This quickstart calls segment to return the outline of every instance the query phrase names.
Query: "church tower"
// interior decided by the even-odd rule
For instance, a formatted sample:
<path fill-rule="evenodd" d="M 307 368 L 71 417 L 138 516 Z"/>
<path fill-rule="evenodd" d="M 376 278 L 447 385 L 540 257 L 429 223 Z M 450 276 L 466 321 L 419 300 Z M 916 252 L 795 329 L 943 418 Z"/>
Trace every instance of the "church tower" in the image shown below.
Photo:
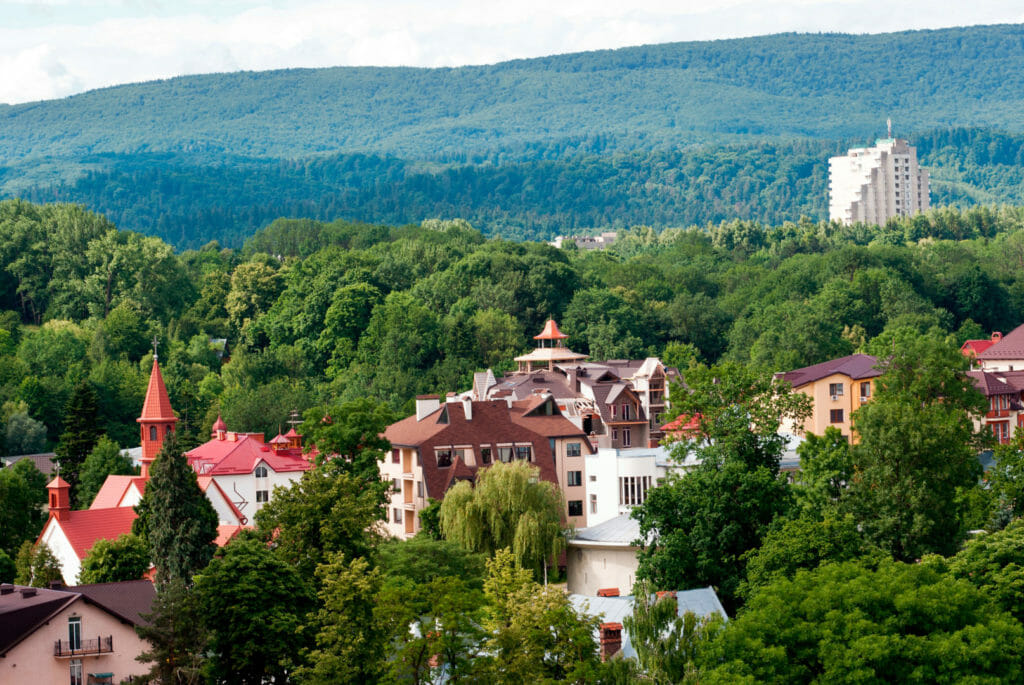
<path fill-rule="evenodd" d="M 137 420 L 140 424 L 142 453 L 141 460 L 141 476 L 146 479 L 149 475 L 149 468 L 162 447 L 165 437 L 174 430 L 177 419 L 174 414 L 160 370 L 156 353 L 154 355 L 152 370 L 141 415 Z"/>

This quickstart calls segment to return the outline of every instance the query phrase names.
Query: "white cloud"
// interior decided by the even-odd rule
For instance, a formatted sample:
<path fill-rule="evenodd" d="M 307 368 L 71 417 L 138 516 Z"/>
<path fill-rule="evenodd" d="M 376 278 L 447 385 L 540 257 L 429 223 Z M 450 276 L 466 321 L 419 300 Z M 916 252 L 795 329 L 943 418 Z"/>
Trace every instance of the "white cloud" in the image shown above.
<path fill-rule="evenodd" d="M 0 102 L 12 103 L 62 96 L 106 85 L 205 72 L 344 65 L 382 65 L 451 66 L 646 43 L 745 36 L 791 30 L 867 32 L 1024 20 L 1018 0 L 979 0 L 969 5 L 956 0 L 688 0 L 636 0 L 629 4 L 616 0 L 521 0 L 512 2 L 381 0 L 280 0 L 268 4 L 244 0 L 218 0 L 215 4 L 198 0 L 89 0 L 74 2 L 67 0 L 0 0 L 0 16 L 12 16 L 0 29 Z"/>

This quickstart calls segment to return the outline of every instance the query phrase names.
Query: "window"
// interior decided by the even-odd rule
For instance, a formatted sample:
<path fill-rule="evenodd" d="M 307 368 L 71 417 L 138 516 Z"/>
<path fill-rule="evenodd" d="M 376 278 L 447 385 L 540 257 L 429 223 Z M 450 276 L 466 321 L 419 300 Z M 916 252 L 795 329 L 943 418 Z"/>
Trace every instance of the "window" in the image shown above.
<path fill-rule="evenodd" d="M 149 439 L 152 440 L 156 440 L 158 439 L 157 430 L 156 426 L 150 426 L 149 433 Z"/>
<path fill-rule="evenodd" d="M 394 492 L 400 492 L 401 488 L 399 480 L 400 479 L 394 478 L 391 481 L 391 487 Z"/>
<path fill-rule="evenodd" d="M 506 463 L 510 462 L 512 459 L 513 449 L 510 445 L 506 447 L 498 447 L 498 455 L 501 462 Z"/>
<path fill-rule="evenodd" d="M 616 418 L 616 405 L 612 404 L 614 405 L 611 405 L 611 418 L 614 419 Z"/>
<path fill-rule="evenodd" d="M 612 432 L 612 437 L 613 441 L 617 441 L 619 437 L 619 432 L 617 427 L 613 427 Z"/>
<path fill-rule="evenodd" d="M 84 682 L 83 677 L 83 667 L 81 659 L 74 659 L 70 661 L 69 667 L 70 683 L 72 685 L 83 685 Z"/>
<path fill-rule="evenodd" d="M 452 463 L 452 450 L 449 448 L 441 449 L 435 448 L 435 453 L 438 467 L 449 467 Z"/>
<path fill-rule="evenodd" d="M 392 508 L 392 519 L 394 523 L 403 523 L 403 513 L 402 509 L 396 508 Z"/>
<path fill-rule="evenodd" d="M 516 453 L 516 460 L 532 461 L 532 447 L 529 445 L 520 445 L 515 447 Z"/>
<path fill-rule="evenodd" d="M 843 409 L 835 409 L 830 411 L 830 423 L 843 423 Z"/>
<path fill-rule="evenodd" d="M 573 500 L 568 502 L 568 516 L 581 516 L 583 513 L 583 504 L 582 500 Z"/>
<path fill-rule="evenodd" d="M 591 475 L 590 474 L 589 479 L 591 482 L 596 482 L 597 478 L 596 475 Z"/>
<path fill-rule="evenodd" d="M 581 443 L 577 442 L 572 442 L 567 444 L 566 449 L 566 455 L 569 457 L 577 457 L 581 456 Z"/>
<path fill-rule="evenodd" d="M 256 490 L 256 503 L 265 503 L 269 501 L 269 490 Z"/>
<path fill-rule="evenodd" d="M 619 478 L 619 505 L 630 506 L 641 505 L 646 500 L 646 496 L 649 490 L 652 486 L 652 480 L 650 476 L 628 476 Z"/>
<path fill-rule="evenodd" d="M 417 449 L 415 452 L 415 465 L 418 467 L 422 466 L 421 465 L 421 455 L 419 450 Z"/>
<path fill-rule="evenodd" d="M 860 397 L 862 401 L 867 399 L 871 397 L 871 382 L 861 382 L 860 385 Z"/>
<path fill-rule="evenodd" d="M 578 486 L 582 485 L 582 472 L 577 470 L 578 471 L 568 471 L 567 476 L 567 486 Z"/>
<path fill-rule="evenodd" d="M 72 650 L 81 650 L 81 635 L 82 631 L 81 622 L 82 621 L 81 617 L 73 616 L 68 619 L 68 636 L 69 648 Z"/>
<path fill-rule="evenodd" d="M 401 461 L 400 451 L 397 447 L 392 450 L 392 464 L 399 464 Z"/>
<path fill-rule="evenodd" d="M 481 447 L 481 463 L 485 465 L 490 464 L 492 460 L 492 455 L 490 447 Z"/>
<path fill-rule="evenodd" d="M 622 431 L 622 445 L 627 447 L 631 445 L 631 429 L 625 427 Z"/>
<path fill-rule="evenodd" d="M 832 396 L 844 396 L 844 383 L 830 383 L 829 386 L 829 394 Z"/>
<path fill-rule="evenodd" d="M 597 495 L 593 493 L 590 497 L 590 511 L 593 515 L 597 513 Z"/>
<path fill-rule="evenodd" d="M 624 403 L 621 406 L 621 414 L 623 420 L 631 420 L 631 405 Z"/>
<path fill-rule="evenodd" d="M 424 486 L 422 481 L 416 481 L 417 491 L 417 496 L 423 499 L 424 495 Z"/>
<path fill-rule="evenodd" d="M 254 469 L 254 476 L 257 478 L 266 478 L 268 475 L 268 470 L 266 466 L 261 465 Z"/>

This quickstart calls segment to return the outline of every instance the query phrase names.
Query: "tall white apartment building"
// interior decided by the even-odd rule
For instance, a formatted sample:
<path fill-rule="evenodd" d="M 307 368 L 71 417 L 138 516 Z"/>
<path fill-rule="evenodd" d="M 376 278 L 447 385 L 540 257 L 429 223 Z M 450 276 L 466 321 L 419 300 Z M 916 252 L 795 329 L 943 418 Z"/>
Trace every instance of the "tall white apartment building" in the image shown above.
<path fill-rule="evenodd" d="M 918 165 L 916 149 L 905 140 L 891 137 L 877 140 L 875 146 L 850 149 L 847 155 L 829 158 L 830 220 L 849 225 L 858 222 L 883 225 L 891 218 L 916 214 L 930 209 L 929 172 Z"/>

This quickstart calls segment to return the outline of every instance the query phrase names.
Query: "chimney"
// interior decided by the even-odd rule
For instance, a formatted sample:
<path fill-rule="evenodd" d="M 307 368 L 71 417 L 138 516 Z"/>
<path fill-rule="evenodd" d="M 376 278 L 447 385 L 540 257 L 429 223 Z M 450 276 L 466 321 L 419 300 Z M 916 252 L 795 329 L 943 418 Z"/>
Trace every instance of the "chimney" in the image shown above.
<path fill-rule="evenodd" d="M 27 598 L 36 596 L 38 592 L 37 588 L 31 587 L 23 588 L 20 591 L 23 598 Z"/>
<path fill-rule="evenodd" d="M 620 650 L 622 646 L 622 629 L 623 627 L 621 623 L 602 623 L 600 626 L 600 655 L 603 662 L 610 658 Z"/>
<path fill-rule="evenodd" d="M 467 397 L 462 400 L 466 422 L 467 421 L 471 421 L 473 416 L 472 399 Z"/>
<path fill-rule="evenodd" d="M 993 332 L 991 336 L 991 340 L 994 342 L 999 342 L 1002 338 L 1002 333 L 997 331 L 998 332 Z"/>
<path fill-rule="evenodd" d="M 440 407 L 440 399 L 438 395 L 421 395 L 416 397 L 416 420 L 420 421 L 435 411 Z"/>

